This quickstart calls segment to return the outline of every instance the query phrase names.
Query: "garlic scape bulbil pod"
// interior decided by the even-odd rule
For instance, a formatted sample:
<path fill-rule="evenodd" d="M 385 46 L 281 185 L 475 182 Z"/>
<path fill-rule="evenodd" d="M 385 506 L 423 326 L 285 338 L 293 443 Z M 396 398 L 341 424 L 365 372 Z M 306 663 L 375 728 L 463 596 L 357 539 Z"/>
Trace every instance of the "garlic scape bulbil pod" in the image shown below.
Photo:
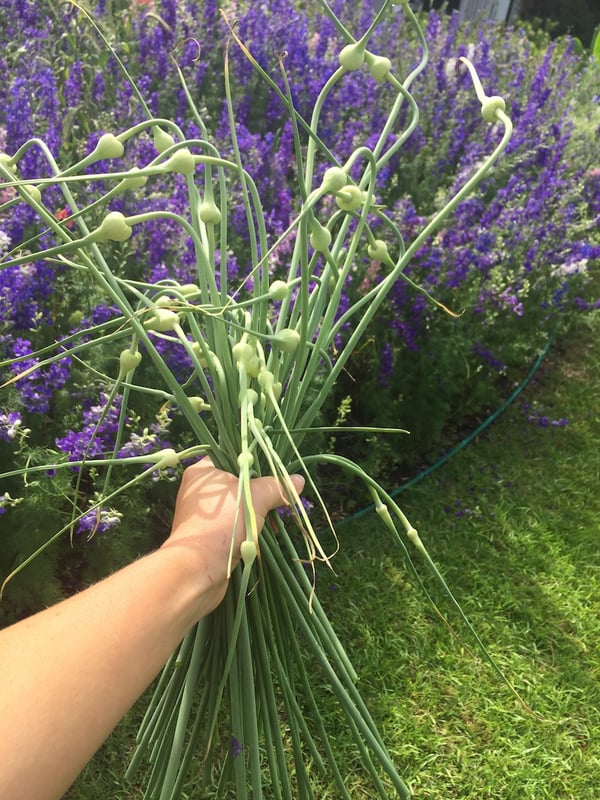
<path fill-rule="evenodd" d="M 429 560 L 414 528 L 371 476 L 344 458 L 307 451 L 310 432 L 319 425 L 323 403 L 395 281 L 408 280 L 403 272 L 410 258 L 486 174 L 507 144 L 512 129 L 501 98 L 485 96 L 470 64 L 485 121 L 498 125 L 498 145 L 450 202 L 409 243 L 377 200 L 377 177 L 417 126 L 419 112 L 410 89 L 428 62 L 427 44 L 409 4 L 384 2 L 369 28 L 356 38 L 321 0 L 319 9 L 334 21 L 339 40 L 339 64 L 322 88 L 309 120 L 301 117 L 287 92 L 257 63 L 232 26 L 230 46 L 240 46 L 268 87 L 278 94 L 290 114 L 295 144 L 298 210 L 290 227 L 274 240 L 268 237 L 260 195 L 238 148 L 227 58 L 224 73 L 234 155 L 225 159 L 214 147 L 193 99 L 193 87 L 184 87 L 200 138 L 188 139 L 172 121 L 154 118 L 132 82 L 147 119 L 124 131 L 104 134 L 93 152 L 68 168 L 61 167 L 41 139 L 29 140 L 17 153 L 0 155 L 0 187 L 16 192 L 12 203 L 28 203 L 38 215 L 42 237 L 5 255 L 2 267 L 48 258 L 78 272 L 118 309 L 118 319 L 98 337 L 90 328 L 38 354 L 40 364 L 51 364 L 68 352 L 92 364 L 94 347 L 115 347 L 115 373 L 102 376 L 108 388 L 107 409 L 118 393 L 126 402 L 140 392 L 181 415 L 189 430 L 186 446 L 123 459 L 117 454 L 28 468 L 28 474 L 86 466 L 106 475 L 95 509 L 160 471 L 177 470 L 183 460 L 208 453 L 218 466 L 238 475 L 240 508 L 246 516 L 247 538 L 224 603 L 191 631 L 166 666 L 144 718 L 128 776 L 143 781 L 147 800 L 182 798 L 193 756 L 202 757 L 207 796 L 290 800 L 324 795 L 351 800 L 348 765 L 339 762 L 336 731 L 328 730 L 318 709 L 321 683 L 337 700 L 374 796 L 408 798 L 409 792 L 360 694 L 354 670 L 315 593 L 311 564 L 332 561 L 336 547 L 335 532 L 315 530 L 289 476 L 298 470 L 305 475 L 308 490 L 327 518 L 326 504 L 311 472 L 311 464 L 334 462 L 366 485 L 376 500 L 377 512 L 396 539 L 411 570 L 410 549 Z M 343 89 L 347 73 L 361 69 L 390 88 L 387 123 L 345 161 L 338 160 L 321 137 L 320 116 L 333 90 Z M 114 272 L 107 257 L 135 240 L 136 228 L 169 218 L 193 246 L 196 276 L 192 285 L 169 281 L 151 285 Z M 396 53 L 380 54 L 368 50 L 373 31 L 391 13 L 404 13 L 421 41 L 421 60 L 407 76 L 396 75 Z M 159 177 L 187 192 L 188 214 L 154 210 L 125 214 L 110 205 L 124 193 L 135 193 Z M 243 201 L 251 256 L 243 281 L 228 278 L 227 257 L 232 192 Z M 266 473 L 278 477 L 292 516 L 273 513 L 259 532 L 250 501 L 249 479 Z M 385 267 L 382 279 L 348 308 L 341 309 L 342 294 L 358 258 L 367 255 Z M 145 163 L 110 171 L 111 161 L 125 156 L 132 139 L 150 134 L 156 154 Z M 19 162 L 32 147 L 43 154 L 49 172 L 35 181 L 20 178 Z M 181 383 L 160 353 L 164 343 L 182 350 L 190 364 L 190 379 Z M 66 225 L 44 201 L 58 189 L 70 214 Z M 285 245 L 289 252 L 282 272 L 272 275 L 271 258 Z M 86 186 L 103 185 L 103 198 L 87 202 Z M 72 529 L 78 518 L 74 517 L 43 546 Z M 118 476 L 137 464 L 145 469 L 119 481 Z M 109 40 L 96 28 L 97 35 L 111 51 Z M 401 110 L 406 126 L 397 132 Z M 105 170 L 93 172 L 101 160 Z"/>

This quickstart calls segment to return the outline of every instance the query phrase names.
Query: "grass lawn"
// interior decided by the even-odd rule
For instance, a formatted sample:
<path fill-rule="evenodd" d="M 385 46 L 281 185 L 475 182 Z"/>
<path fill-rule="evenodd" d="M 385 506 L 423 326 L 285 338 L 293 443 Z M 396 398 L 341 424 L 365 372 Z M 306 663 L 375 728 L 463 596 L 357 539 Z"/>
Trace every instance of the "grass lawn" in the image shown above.
<path fill-rule="evenodd" d="M 554 346 L 535 377 L 518 398 L 477 440 L 398 498 L 489 651 L 523 700 L 519 701 L 479 655 L 472 656 L 473 641 L 451 607 L 415 558 L 428 586 L 460 637 L 451 635 L 407 573 L 400 553 L 372 513 L 340 525 L 341 552 L 335 560 L 336 575 L 320 572 L 320 596 L 359 674 L 361 689 L 404 776 L 418 798 L 437 800 L 596 800 L 600 795 L 600 331 L 598 314 L 559 344 Z M 69 800 L 140 797 L 136 787 L 123 786 L 121 779 L 143 703 L 139 704 L 96 757 L 68 796 Z M 368 800 L 374 793 L 349 777 L 353 797 Z M 324 696 L 324 711 L 335 726 L 335 712 Z M 566 425 L 538 424 L 545 418 L 568 421 Z M 188 797 L 205 798 L 191 786 Z M 325 789 L 320 797 L 336 797 Z"/>
<path fill-rule="evenodd" d="M 400 496 L 403 507 L 494 658 L 528 704 L 543 720 L 526 712 L 484 662 L 473 658 L 444 628 L 405 572 L 395 548 L 367 516 L 341 530 L 343 554 L 336 560 L 339 573 L 328 606 L 334 622 L 344 635 L 384 733 L 417 797 L 474 800 L 533 798 L 593 800 L 600 796 L 600 458 L 600 350 L 598 318 L 554 350 L 520 398 L 490 429 L 436 472 Z M 533 410 L 542 417 L 568 420 L 567 426 L 543 426 L 526 420 Z M 437 591 L 436 597 L 454 625 L 456 617 Z M 470 647 L 472 642 L 456 622 L 462 638 Z"/>

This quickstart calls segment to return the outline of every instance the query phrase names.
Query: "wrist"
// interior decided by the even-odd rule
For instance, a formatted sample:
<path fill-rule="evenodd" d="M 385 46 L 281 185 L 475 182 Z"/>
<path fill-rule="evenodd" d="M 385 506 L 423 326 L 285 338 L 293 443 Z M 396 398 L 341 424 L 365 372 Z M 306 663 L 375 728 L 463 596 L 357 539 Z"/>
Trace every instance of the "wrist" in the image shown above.
<path fill-rule="evenodd" d="M 194 539 L 169 539 L 153 554 L 161 560 L 161 571 L 168 571 L 173 590 L 170 599 L 174 606 L 173 612 L 180 617 L 186 632 L 203 617 L 211 613 L 223 598 L 227 587 L 226 562 L 215 571 L 215 564 L 207 559 L 204 548 Z"/>

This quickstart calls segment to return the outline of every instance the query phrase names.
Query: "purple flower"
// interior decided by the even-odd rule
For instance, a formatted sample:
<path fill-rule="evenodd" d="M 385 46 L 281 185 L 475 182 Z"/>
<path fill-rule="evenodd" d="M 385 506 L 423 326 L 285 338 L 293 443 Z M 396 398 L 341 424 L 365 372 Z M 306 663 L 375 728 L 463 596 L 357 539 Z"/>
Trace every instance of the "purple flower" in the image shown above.
<path fill-rule="evenodd" d="M 9 442 L 13 441 L 21 428 L 22 422 L 21 416 L 18 412 L 10 411 L 6 412 L 0 409 L 0 439 Z"/>
<path fill-rule="evenodd" d="M 3 492 L 5 493 L 0 494 L 0 516 L 6 513 L 7 510 L 16 506 L 22 501 L 22 498 L 12 498 L 8 492 Z"/>
<path fill-rule="evenodd" d="M 536 404 L 526 402 L 522 402 L 520 408 L 525 420 L 542 428 L 554 427 L 555 428 L 565 428 L 568 424 L 568 418 L 553 418 L 543 411 L 545 410 Z"/>
<path fill-rule="evenodd" d="M 163 412 L 151 426 L 143 429 L 141 433 L 134 431 L 130 432 L 129 439 L 120 449 L 118 453 L 118 458 L 123 458 L 146 455 L 173 446 L 168 437 L 172 419 L 168 412 Z M 148 463 L 144 468 L 148 468 L 152 464 Z M 161 476 L 157 473 L 155 480 Z"/>
<path fill-rule="evenodd" d="M 292 517 L 296 512 L 290 506 L 286 505 L 277 508 L 277 512 L 284 517 Z M 314 507 L 314 504 L 307 498 L 301 495 L 300 502 L 305 512 L 310 513 Z"/>
<path fill-rule="evenodd" d="M 236 737 L 232 737 L 231 742 L 231 750 L 233 758 L 236 758 L 242 754 L 244 750 L 244 746 Z"/>
<path fill-rule="evenodd" d="M 122 398 L 118 395 L 111 406 L 107 406 L 108 396 L 103 392 L 96 402 L 87 402 L 84 406 L 82 426 L 79 430 L 69 430 L 64 436 L 56 438 L 55 443 L 58 448 L 67 455 L 69 461 L 79 461 L 91 458 L 103 457 L 114 449 L 119 425 Z"/>
<path fill-rule="evenodd" d="M 64 386 L 70 376 L 71 359 L 67 356 L 47 366 L 38 366 L 40 362 L 37 357 L 21 358 L 32 353 L 30 340 L 17 337 L 14 341 L 12 348 L 12 356 L 22 359 L 11 365 L 11 370 L 14 376 L 20 376 L 15 385 L 24 404 L 30 412 L 39 413 L 47 413 L 55 393 Z"/>
<path fill-rule="evenodd" d="M 87 512 L 78 520 L 77 529 L 77 534 L 86 533 L 90 538 L 97 533 L 104 533 L 120 524 L 120 522 L 123 514 L 113 509 L 106 509 L 101 507 L 91 509 Z"/>
<path fill-rule="evenodd" d="M 76 108 L 81 103 L 83 88 L 83 65 L 81 61 L 75 60 L 71 66 L 66 80 L 63 87 L 63 99 L 65 104 L 71 108 Z"/>

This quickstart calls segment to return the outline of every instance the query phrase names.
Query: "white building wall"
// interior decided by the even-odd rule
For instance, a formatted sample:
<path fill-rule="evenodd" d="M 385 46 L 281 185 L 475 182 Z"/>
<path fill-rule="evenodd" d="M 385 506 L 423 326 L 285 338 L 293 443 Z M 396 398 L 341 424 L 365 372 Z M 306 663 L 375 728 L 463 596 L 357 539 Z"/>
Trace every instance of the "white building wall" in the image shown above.
<path fill-rule="evenodd" d="M 513 17 L 514 11 L 511 7 L 511 0 L 461 0 L 459 10 L 461 21 L 471 20 L 480 17 L 490 18 L 502 22 L 506 22 L 510 12 Z"/>

